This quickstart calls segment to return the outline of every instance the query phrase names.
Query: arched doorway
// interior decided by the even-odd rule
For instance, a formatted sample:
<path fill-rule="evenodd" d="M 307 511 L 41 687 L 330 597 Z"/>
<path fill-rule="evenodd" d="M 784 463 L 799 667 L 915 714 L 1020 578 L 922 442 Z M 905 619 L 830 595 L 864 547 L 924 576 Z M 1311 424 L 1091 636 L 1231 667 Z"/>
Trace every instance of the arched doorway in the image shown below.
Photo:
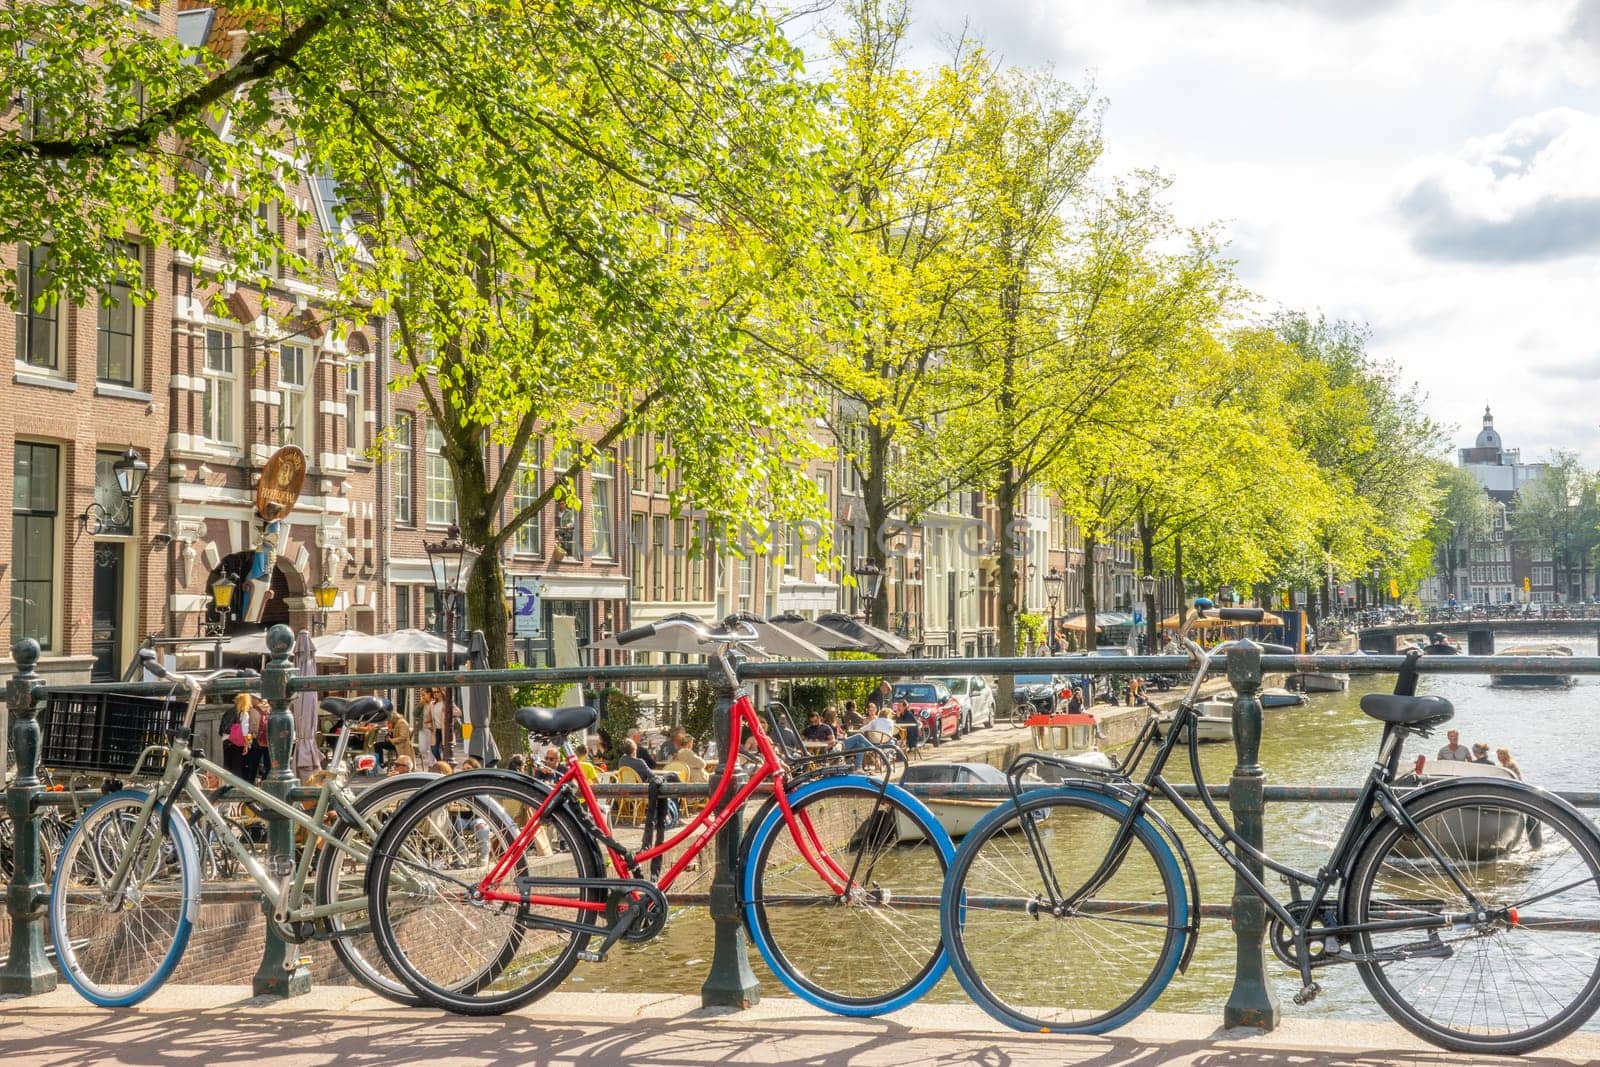
<path fill-rule="evenodd" d="M 280 566 L 275 565 L 271 577 L 270 592 L 259 623 L 244 623 L 240 616 L 244 578 L 248 573 L 254 558 L 254 552 L 247 551 L 232 554 L 222 559 L 217 567 L 212 570 L 207 579 L 208 590 L 227 575 L 233 578 L 235 591 L 223 628 L 223 633 L 250 632 L 280 623 L 291 626 L 291 620 L 288 599 L 291 593 L 288 577 Z"/>

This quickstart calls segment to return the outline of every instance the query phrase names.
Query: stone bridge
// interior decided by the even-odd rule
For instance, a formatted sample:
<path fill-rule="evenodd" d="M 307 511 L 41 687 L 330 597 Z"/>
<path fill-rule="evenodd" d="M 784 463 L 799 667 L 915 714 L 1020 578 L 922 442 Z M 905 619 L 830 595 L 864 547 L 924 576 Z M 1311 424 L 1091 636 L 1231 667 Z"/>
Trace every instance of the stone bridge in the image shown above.
<path fill-rule="evenodd" d="M 1465 651 L 1472 655 L 1493 655 L 1495 635 L 1588 636 L 1595 642 L 1596 651 L 1600 653 L 1600 618 L 1573 618 L 1563 619 L 1531 617 L 1527 618 L 1485 618 L 1393 624 L 1364 628 L 1357 632 L 1362 651 L 1378 654 L 1396 654 L 1401 637 L 1442 633 L 1454 637 L 1466 636 Z M 1581 655 L 1583 650 L 1575 647 L 1574 652 Z"/>

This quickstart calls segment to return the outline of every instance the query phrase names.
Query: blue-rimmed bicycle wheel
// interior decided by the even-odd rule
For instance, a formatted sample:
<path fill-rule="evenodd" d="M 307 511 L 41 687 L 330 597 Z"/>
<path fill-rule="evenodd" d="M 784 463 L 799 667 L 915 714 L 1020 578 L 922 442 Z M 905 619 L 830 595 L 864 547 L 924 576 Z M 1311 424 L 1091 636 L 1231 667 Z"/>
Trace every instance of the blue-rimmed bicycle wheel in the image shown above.
<path fill-rule="evenodd" d="M 953 846 L 934 814 L 918 799 L 897 786 L 859 775 L 825 779 L 801 786 L 788 795 L 797 820 L 811 831 L 797 842 L 778 807 L 769 808 L 752 833 L 741 877 L 747 930 L 769 967 L 796 995 L 824 1009 L 845 1015 L 874 1015 L 904 1007 L 921 997 L 946 972 L 947 958 L 940 932 L 938 905 Z M 837 894 L 819 876 L 806 855 L 816 843 L 853 879 L 849 892 Z"/>
<path fill-rule="evenodd" d="M 141 833 L 134 832 L 148 795 L 135 789 L 112 793 L 89 808 L 70 833 L 56 864 L 48 918 L 58 966 L 71 985 L 95 1005 L 121 1008 L 142 1002 L 167 980 L 183 955 L 200 903 L 200 864 L 192 833 L 184 818 L 172 817 L 164 836 L 160 829 L 161 808 L 155 808 Z M 125 855 L 134 854 L 122 886 L 109 884 Z"/>
<path fill-rule="evenodd" d="M 1118 844 L 1120 828 L 1128 809 L 1121 801 L 1089 789 L 1070 787 L 1025 792 L 1019 805 L 1004 801 L 965 836 L 945 885 L 941 913 L 953 970 L 969 995 L 993 1017 L 1013 1028 L 1032 1032 L 1101 1033 L 1124 1024 L 1152 1004 L 1175 973 L 1189 931 L 1189 901 L 1179 863 L 1157 826 L 1140 817 L 1112 863 L 1103 864 Z"/>

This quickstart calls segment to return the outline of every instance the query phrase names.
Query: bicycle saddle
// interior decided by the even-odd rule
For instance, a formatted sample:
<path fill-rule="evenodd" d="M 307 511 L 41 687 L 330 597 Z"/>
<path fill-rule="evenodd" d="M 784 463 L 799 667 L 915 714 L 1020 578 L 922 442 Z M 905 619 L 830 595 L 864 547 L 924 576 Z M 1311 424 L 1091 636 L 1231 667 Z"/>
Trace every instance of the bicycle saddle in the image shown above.
<path fill-rule="evenodd" d="M 532 734 L 545 738 L 563 737 L 571 733 L 587 730 L 599 720 L 598 709 L 582 705 L 557 708 L 530 706 L 517 709 L 514 713 L 514 721 Z"/>
<path fill-rule="evenodd" d="M 377 722 L 385 720 L 393 709 L 392 701 L 387 698 L 369 695 L 356 698 L 325 697 L 319 703 L 319 707 L 343 722 Z"/>
<path fill-rule="evenodd" d="M 1361 697 L 1360 707 L 1363 712 L 1382 722 L 1399 725 L 1436 725 L 1453 718 L 1453 706 L 1447 699 L 1437 696 L 1405 696 L 1390 694 L 1368 694 Z"/>

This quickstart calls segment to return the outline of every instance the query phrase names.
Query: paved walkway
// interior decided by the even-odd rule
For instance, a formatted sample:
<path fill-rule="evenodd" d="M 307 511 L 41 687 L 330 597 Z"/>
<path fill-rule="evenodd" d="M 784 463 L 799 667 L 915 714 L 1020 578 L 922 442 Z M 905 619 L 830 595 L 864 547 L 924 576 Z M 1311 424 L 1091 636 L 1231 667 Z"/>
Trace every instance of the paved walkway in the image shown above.
<path fill-rule="evenodd" d="M 706 1067 L 717 1064 L 787 1064 L 803 1067 L 976 1064 L 985 1067 L 1101 1067 L 1179 1065 L 1202 1067 L 1372 1067 L 1393 1064 L 1463 1067 L 1468 1064 L 1504 1062 L 1546 1067 L 1600 1062 L 1600 1035 L 1574 1037 L 1537 1055 L 1504 1061 L 1438 1053 L 1391 1025 L 1291 1018 L 1274 1034 L 1218 1031 L 1214 1017 L 1150 1013 L 1110 1038 L 1065 1038 L 1005 1031 L 972 1005 L 920 1005 L 881 1019 L 851 1020 L 825 1015 L 795 1000 L 771 999 L 746 1012 L 702 1013 L 696 997 L 557 993 L 513 1015 L 474 1019 L 401 1008 L 349 988 L 326 987 L 286 1002 L 251 998 L 239 987 L 169 987 L 137 1009 L 115 1012 L 92 1009 L 65 988 L 39 998 L 0 1000 L 0 1061 L 6 1064 L 261 1065 L 392 1065 L 409 1063 L 569 1067 Z"/>

